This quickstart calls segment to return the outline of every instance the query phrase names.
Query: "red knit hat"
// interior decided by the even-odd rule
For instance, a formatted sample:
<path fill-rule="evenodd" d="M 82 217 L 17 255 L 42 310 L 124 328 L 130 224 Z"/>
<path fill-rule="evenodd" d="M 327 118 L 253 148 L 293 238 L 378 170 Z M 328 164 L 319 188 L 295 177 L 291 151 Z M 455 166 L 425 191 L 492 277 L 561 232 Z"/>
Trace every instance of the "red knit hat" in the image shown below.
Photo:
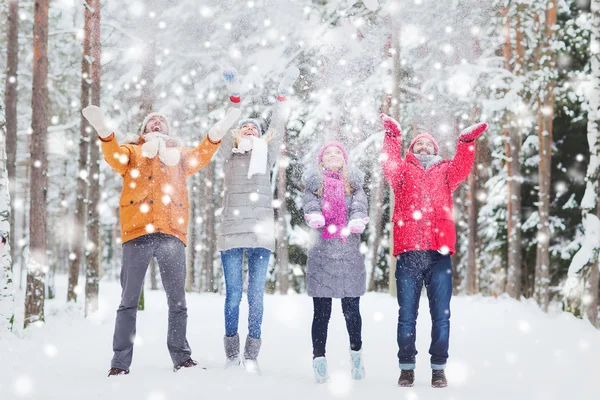
<path fill-rule="evenodd" d="M 346 165 L 348 162 L 348 155 L 346 150 L 342 144 L 338 142 L 334 141 L 331 141 L 322 146 L 318 154 L 318 164 L 322 163 L 323 154 L 325 150 L 329 147 L 334 146 L 340 149 L 343 154 Z"/>
<path fill-rule="evenodd" d="M 408 150 L 411 154 L 412 153 L 414 144 L 420 139 L 424 139 L 425 138 L 431 140 L 434 146 L 436 156 L 439 152 L 439 147 L 437 142 L 433 136 L 427 133 L 422 133 L 418 135 L 411 141 Z"/>

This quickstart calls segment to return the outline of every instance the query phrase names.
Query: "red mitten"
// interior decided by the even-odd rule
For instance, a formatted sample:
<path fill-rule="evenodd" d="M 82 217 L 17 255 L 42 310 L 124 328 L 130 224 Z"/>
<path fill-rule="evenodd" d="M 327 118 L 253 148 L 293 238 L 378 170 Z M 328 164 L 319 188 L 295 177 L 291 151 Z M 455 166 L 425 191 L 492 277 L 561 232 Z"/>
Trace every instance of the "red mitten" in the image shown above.
<path fill-rule="evenodd" d="M 483 122 L 469 127 L 465 129 L 461 132 L 458 139 L 464 142 L 469 142 L 475 140 L 487 130 L 488 124 L 487 122 Z"/>
<path fill-rule="evenodd" d="M 381 112 L 380 117 L 383 123 L 385 131 L 387 136 L 393 137 L 397 137 L 401 136 L 401 129 L 399 123 L 394 119 L 382 113 Z"/>

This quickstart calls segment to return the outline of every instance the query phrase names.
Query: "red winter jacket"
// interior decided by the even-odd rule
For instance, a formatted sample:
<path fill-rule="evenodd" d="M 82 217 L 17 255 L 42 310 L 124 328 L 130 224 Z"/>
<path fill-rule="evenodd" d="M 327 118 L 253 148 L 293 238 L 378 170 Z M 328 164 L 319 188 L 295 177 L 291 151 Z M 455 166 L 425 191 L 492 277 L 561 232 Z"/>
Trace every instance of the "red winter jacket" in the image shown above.
<path fill-rule="evenodd" d="M 440 161 L 426 170 L 411 151 L 403 161 L 401 154 L 401 140 L 386 135 L 382 151 L 382 167 L 386 178 L 393 189 L 395 197 L 395 207 L 392 220 L 394 224 L 394 255 L 413 250 L 437 250 L 443 253 L 455 254 L 456 233 L 454 224 L 452 192 L 468 177 L 474 162 L 474 142 L 459 141 L 454 159 Z"/>

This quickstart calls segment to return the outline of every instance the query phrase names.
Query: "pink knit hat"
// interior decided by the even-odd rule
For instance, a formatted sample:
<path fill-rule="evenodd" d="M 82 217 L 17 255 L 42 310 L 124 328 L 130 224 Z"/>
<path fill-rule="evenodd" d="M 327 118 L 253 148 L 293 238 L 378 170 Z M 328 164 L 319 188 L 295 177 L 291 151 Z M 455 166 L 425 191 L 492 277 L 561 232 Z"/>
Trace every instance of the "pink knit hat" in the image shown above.
<path fill-rule="evenodd" d="M 340 149 L 343 154 L 346 165 L 348 162 L 348 155 L 346 150 L 342 144 L 338 142 L 334 141 L 332 141 L 323 145 L 319 151 L 318 156 L 318 164 L 322 163 L 323 154 L 325 150 L 329 147 L 334 146 Z"/>
<path fill-rule="evenodd" d="M 412 153 L 414 144 L 420 139 L 427 139 L 431 140 L 434 146 L 436 156 L 439 152 L 439 147 L 437 142 L 432 135 L 431 135 L 427 133 L 422 133 L 418 135 L 411 141 L 408 150 L 411 154 Z"/>

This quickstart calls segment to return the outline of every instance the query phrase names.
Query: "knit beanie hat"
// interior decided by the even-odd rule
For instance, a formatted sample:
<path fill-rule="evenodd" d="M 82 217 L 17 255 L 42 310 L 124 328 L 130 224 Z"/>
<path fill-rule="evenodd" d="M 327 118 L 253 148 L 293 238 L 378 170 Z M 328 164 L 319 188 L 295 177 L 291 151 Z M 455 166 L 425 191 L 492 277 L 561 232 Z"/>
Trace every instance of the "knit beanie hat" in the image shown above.
<path fill-rule="evenodd" d="M 348 154 L 346 150 L 342 144 L 338 142 L 334 141 L 332 141 L 323 145 L 319 151 L 318 156 L 318 164 L 321 164 L 322 162 L 323 155 L 325 151 L 328 147 L 334 146 L 338 148 L 342 151 L 346 165 L 348 162 Z"/>
<path fill-rule="evenodd" d="M 262 126 L 258 121 L 254 119 L 248 118 L 249 119 L 244 119 L 240 121 L 239 126 L 240 130 L 244 124 L 249 123 L 255 125 L 259 132 L 259 135 L 262 135 L 264 133 L 262 127 Z"/>
<path fill-rule="evenodd" d="M 431 140 L 434 146 L 436 156 L 439 152 L 439 146 L 437 142 L 432 135 L 431 135 L 427 133 L 422 133 L 418 135 L 411 141 L 411 142 L 408 149 L 409 153 L 412 153 L 414 144 L 420 139 L 427 139 Z"/>
<path fill-rule="evenodd" d="M 167 132 L 163 132 L 163 133 L 171 135 L 171 127 L 169 122 L 165 115 L 160 113 L 155 112 L 148 114 L 144 119 L 141 126 L 139 135 L 142 136 L 144 133 L 146 126 L 152 117 L 159 117 L 163 118 L 166 123 L 167 127 Z"/>

